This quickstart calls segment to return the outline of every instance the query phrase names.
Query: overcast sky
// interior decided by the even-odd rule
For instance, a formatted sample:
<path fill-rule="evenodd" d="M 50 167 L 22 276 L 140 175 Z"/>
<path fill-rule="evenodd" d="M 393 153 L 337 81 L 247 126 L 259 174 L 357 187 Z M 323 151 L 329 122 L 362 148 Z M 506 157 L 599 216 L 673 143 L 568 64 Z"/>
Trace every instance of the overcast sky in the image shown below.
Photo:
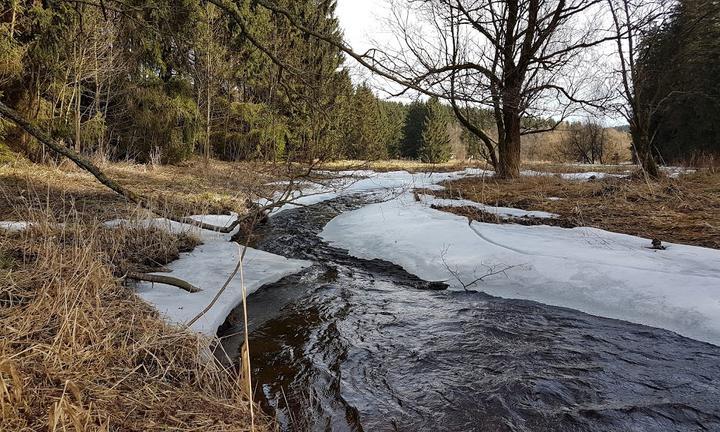
<path fill-rule="evenodd" d="M 366 49 L 370 47 L 369 38 L 376 38 L 376 34 L 379 30 L 377 21 L 382 15 L 382 11 L 384 8 L 384 0 L 338 0 L 336 12 L 345 33 L 346 39 L 352 46 L 356 50 Z"/>
<path fill-rule="evenodd" d="M 357 52 L 364 52 L 373 47 L 383 48 L 393 44 L 394 39 L 384 23 L 390 13 L 388 0 L 337 0 L 337 6 L 336 13 L 344 33 L 346 42 Z M 380 98 L 388 98 L 388 94 L 381 89 L 397 90 L 397 86 L 380 78 L 372 78 L 368 70 L 349 59 L 345 64 L 350 68 L 354 82 L 359 83 L 366 81 L 373 87 Z M 609 124 L 624 123 L 621 119 L 608 118 L 603 119 Z M 395 100 L 410 102 L 409 98 L 403 97 Z M 614 46 L 608 45 L 613 52 Z"/>
<path fill-rule="evenodd" d="M 387 12 L 387 0 L 338 0 L 336 12 L 345 36 L 346 42 L 357 52 L 364 52 L 378 44 L 382 45 L 388 41 L 389 36 L 388 32 L 383 30 L 382 22 Z M 354 81 L 359 82 L 366 80 L 370 75 L 367 70 L 348 61 L 348 65 L 352 69 Z"/>

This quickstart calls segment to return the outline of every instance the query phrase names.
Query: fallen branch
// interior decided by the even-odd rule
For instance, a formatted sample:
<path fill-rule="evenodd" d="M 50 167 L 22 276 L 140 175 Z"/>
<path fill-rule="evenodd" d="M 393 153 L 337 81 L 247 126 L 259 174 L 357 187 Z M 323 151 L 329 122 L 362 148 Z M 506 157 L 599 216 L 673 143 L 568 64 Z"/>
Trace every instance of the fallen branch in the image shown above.
<path fill-rule="evenodd" d="M 98 181 L 129 201 L 138 205 L 143 208 L 168 219 L 178 222 L 200 227 L 204 229 L 226 233 L 230 233 L 241 221 L 240 217 L 230 225 L 225 227 L 221 227 L 201 222 L 185 217 L 177 217 L 166 212 L 160 211 L 152 206 L 148 199 L 124 187 L 110 178 L 98 167 L 87 158 L 55 140 L 48 134 L 26 119 L 19 113 L 0 101 L 0 115 L 11 121 L 31 135 L 44 145 L 56 153 L 66 157 L 82 169 L 92 174 Z"/>
<path fill-rule="evenodd" d="M 223 227 L 195 220 L 189 217 L 185 217 L 175 221 L 198 227 L 202 229 L 213 231 L 225 234 L 232 232 L 240 223 L 245 217 L 241 218 L 239 217 L 234 220 L 231 224 Z"/>
<path fill-rule="evenodd" d="M 497 275 L 502 274 L 507 278 L 507 271 L 519 266 L 505 266 L 499 269 L 499 267 L 482 264 L 487 270 L 487 273 L 480 276 L 469 282 L 464 282 L 458 269 L 459 268 L 452 268 L 446 260 L 447 248 L 441 252 L 441 260 L 446 269 L 461 286 L 466 292 L 470 290 L 471 287 L 483 281 L 487 278 Z M 474 275 L 478 271 L 475 268 Z"/>
<path fill-rule="evenodd" d="M 203 291 L 188 282 L 181 279 L 169 276 L 141 273 L 130 272 L 124 277 L 134 280 L 165 284 L 177 287 L 191 293 L 195 293 Z"/>

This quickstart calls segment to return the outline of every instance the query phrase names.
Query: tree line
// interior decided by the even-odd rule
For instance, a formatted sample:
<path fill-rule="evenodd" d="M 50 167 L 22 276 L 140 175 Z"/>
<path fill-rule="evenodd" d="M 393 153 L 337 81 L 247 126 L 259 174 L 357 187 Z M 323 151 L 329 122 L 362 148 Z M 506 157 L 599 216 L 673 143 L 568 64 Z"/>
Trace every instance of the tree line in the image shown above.
<path fill-rule="evenodd" d="M 693 159 L 716 158 L 720 155 L 720 5 L 717 1 L 683 0 L 672 7 L 664 21 L 651 29 L 642 39 L 639 49 L 638 76 L 638 92 L 641 96 L 644 109 L 647 113 L 648 123 L 655 157 L 662 162 L 693 162 Z"/>
<path fill-rule="evenodd" d="M 236 2 L 237 12 L 243 21 L 231 20 L 213 4 L 190 1 L 135 1 L 94 4 L 75 2 L 40 2 L 4 0 L 0 54 L 6 60 L 0 73 L 0 91 L 6 103 L 51 132 L 53 136 L 85 154 L 100 153 L 114 159 L 181 161 L 195 152 L 234 160 L 251 159 L 275 160 L 290 154 L 299 154 L 310 159 L 339 143 L 343 132 L 340 105 L 349 103 L 355 94 L 339 51 L 307 37 L 284 20 L 247 2 Z M 287 6 L 323 31 L 341 38 L 337 22 L 333 17 L 334 4 L 309 1 L 287 1 Z M 22 129 L 4 127 L 4 140 L 36 159 L 42 157 L 41 150 Z M 249 41 L 259 41 L 276 53 L 282 53 L 283 68 Z"/>
<path fill-rule="evenodd" d="M 5 103 L 77 151 L 119 159 L 180 161 L 195 153 L 231 160 L 312 160 L 403 157 L 443 162 L 452 154 L 446 130 L 462 125 L 461 141 L 471 155 L 486 159 L 503 178 L 519 175 L 521 137 L 555 130 L 581 109 L 605 113 L 612 108 L 627 118 L 637 159 L 651 176 L 657 174 L 656 159 L 676 160 L 692 153 L 717 153 L 718 74 L 718 3 L 710 0 L 508 0 L 499 3 L 486 0 L 440 0 L 408 4 L 428 26 L 395 26 L 396 37 L 406 45 L 397 50 L 374 50 L 358 55 L 344 41 L 335 16 L 335 1 L 303 0 L 204 1 L 120 0 L 108 2 L 4 0 L 0 18 L 0 94 Z M 348 56 L 378 74 L 430 99 L 407 105 L 379 100 L 366 85 L 354 86 L 344 63 Z M 605 44 L 616 44 L 620 67 L 606 92 L 597 92 L 594 65 L 586 55 Z M 4 121 L 0 125 L 1 140 L 38 160 L 46 156 L 43 149 L 22 129 Z M 584 18 L 610 12 L 614 26 L 609 30 Z M 435 35 L 414 34 L 419 30 L 439 33 Z"/>
<path fill-rule="evenodd" d="M 449 127 L 455 120 L 449 108 L 434 98 L 409 104 L 380 100 L 366 84 L 353 86 L 340 49 L 303 33 L 282 16 L 247 2 L 234 2 L 239 21 L 209 2 L 156 0 L 148 2 L 132 1 L 96 5 L 70 1 L 44 2 L 5 0 L 0 17 L 0 58 L 0 94 L 5 102 L 77 152 L 111 158 L 176 163 L 196 154 L 230 160 L 303 160 L 409 158 L 441 163 L 451 158 Z M 335 2 L 287 0 L 282 4 L 317 30 L 339 40 L 342 36 L 335 14 Z M 36 160 L 47 158 L 44 148 L 22 129 L 3 121 L 0 125 L 0 141 Z"/>

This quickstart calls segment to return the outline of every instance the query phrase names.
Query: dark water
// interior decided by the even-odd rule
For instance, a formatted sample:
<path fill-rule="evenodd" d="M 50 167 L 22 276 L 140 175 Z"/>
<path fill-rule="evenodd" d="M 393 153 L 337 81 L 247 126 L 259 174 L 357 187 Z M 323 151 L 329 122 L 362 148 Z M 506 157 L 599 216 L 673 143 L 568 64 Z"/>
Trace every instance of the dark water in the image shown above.
<path fill-rule="evenodd" d="M 289 257 L 310 259 L 318 263 L 304 272 L 265 287 L 250 297 L 250 341 L 256 398 L 287 430 L 376 431 L 720 431 L 720 347 L 685 338 L 671 332 L 526 301 L 498 299 L 479 292 L 436 291 L 443 287 L 425 282 L 389 262 L 357 259 L 323 243 L 316 235 L 332 217 L 360 204 L 349 197 L 282 213 L 273 217 L 257 247 Z M 226 338 L 225 348 L 232 354 L 241 335 Z M 238 328 L 227 325 L 224 334 L 238 333 Z"/>

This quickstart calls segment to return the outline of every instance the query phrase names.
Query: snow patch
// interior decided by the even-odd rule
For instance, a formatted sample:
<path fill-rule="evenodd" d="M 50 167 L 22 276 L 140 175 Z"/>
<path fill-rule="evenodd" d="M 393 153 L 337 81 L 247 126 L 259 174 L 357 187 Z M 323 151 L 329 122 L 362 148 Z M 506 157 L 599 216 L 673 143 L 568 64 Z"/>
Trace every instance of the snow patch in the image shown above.
<path fill-rule="evenodd" d="M 186 281 L 201 289 L 199 293 L 189 293 L 176 287 L 163 284 L 144 282 L 139 282 L 137 292 L 140 297 L 152 305 L 169 321 L 178 324 L 186 324 L 203 310 L 215 297 L 235 268 L 244 246 L 229 241 L 233 233 L 224 234 L 161 218 L 136 221 L 115 220 L 105 223 L 109 226 L 128 224 L 159 227 L 175 233 L 187 233 L 198 237 L 204 242 L 191 252 L 181 254 L 180 258 L 166 266 L 170 271 L 170 275 Z M 275 282 L 288 275 L 296 273 L 312 264 L 307 261 L 290 259 L 248 247 L 243 260 L 244 280 L 247 295 L 252 294 L 264 285 Z M 191 326 L 192 330 L 213 337 L 231 311 L 242 302 L 242 288 L 240 274 L 238 273 L 210 310 Z M 190 218 L 219 226 L 229 226 L 237 215 L 198 215 Z"/>
<path fill-rule="evenodd" d="M 603 172 L 589 172 L 567 173 L 556 173 L 530 170 L 521 171 L 521 175 L 526 176 L 556 176 L 566 180 L 570 180 L 579 181 L 583 180 L 585 181 L 594 179 L 613 178 L 622 178 L 627 177 L 627 174 L 614 174 Z"/>
<path fill-rule="evenodd" d="M 29 228 L 33 223 L 20 221 L 21 222 L 13 221 L 0 221 L 0 229 L 10 232 L 16 232 L 23 231 Z"/>
<path fill-rule="evenodd" d="M 695 169 L 690 169 L 682 167 L 672 166 L 664 166 L 659 168 L 671 178 L 678 178 L 682 175 L 695 173 L 698 171 Z"/>
<path fill-rule="evenodd" d="M 494 270 L 509 268 L 505 273 L 490 277 L 474 288 L 501 297 L 532 300 L 553 305 L 572 308 L 589 313 L 667 329 L 704 341 L 720 344 L 720 250 L 668 243 L 665 251 L 648 250 L 651 240 L 592 228 L 569 229 L 547 226 L 526 226 L 511 224 L 468 223 L 466 218 L 429 208 L 425 202 L 415 202 L 411 193 L 398 198 L 342 214 L 330 221 L 321 234 L 322 238 L 360 258 L 378 258 L 393 262 L 424 279 L 432 281 L 447 281 L 453 289 L 462 289 L 461 283 L 455 280 L 448 267 L 466 283 Z"/>

